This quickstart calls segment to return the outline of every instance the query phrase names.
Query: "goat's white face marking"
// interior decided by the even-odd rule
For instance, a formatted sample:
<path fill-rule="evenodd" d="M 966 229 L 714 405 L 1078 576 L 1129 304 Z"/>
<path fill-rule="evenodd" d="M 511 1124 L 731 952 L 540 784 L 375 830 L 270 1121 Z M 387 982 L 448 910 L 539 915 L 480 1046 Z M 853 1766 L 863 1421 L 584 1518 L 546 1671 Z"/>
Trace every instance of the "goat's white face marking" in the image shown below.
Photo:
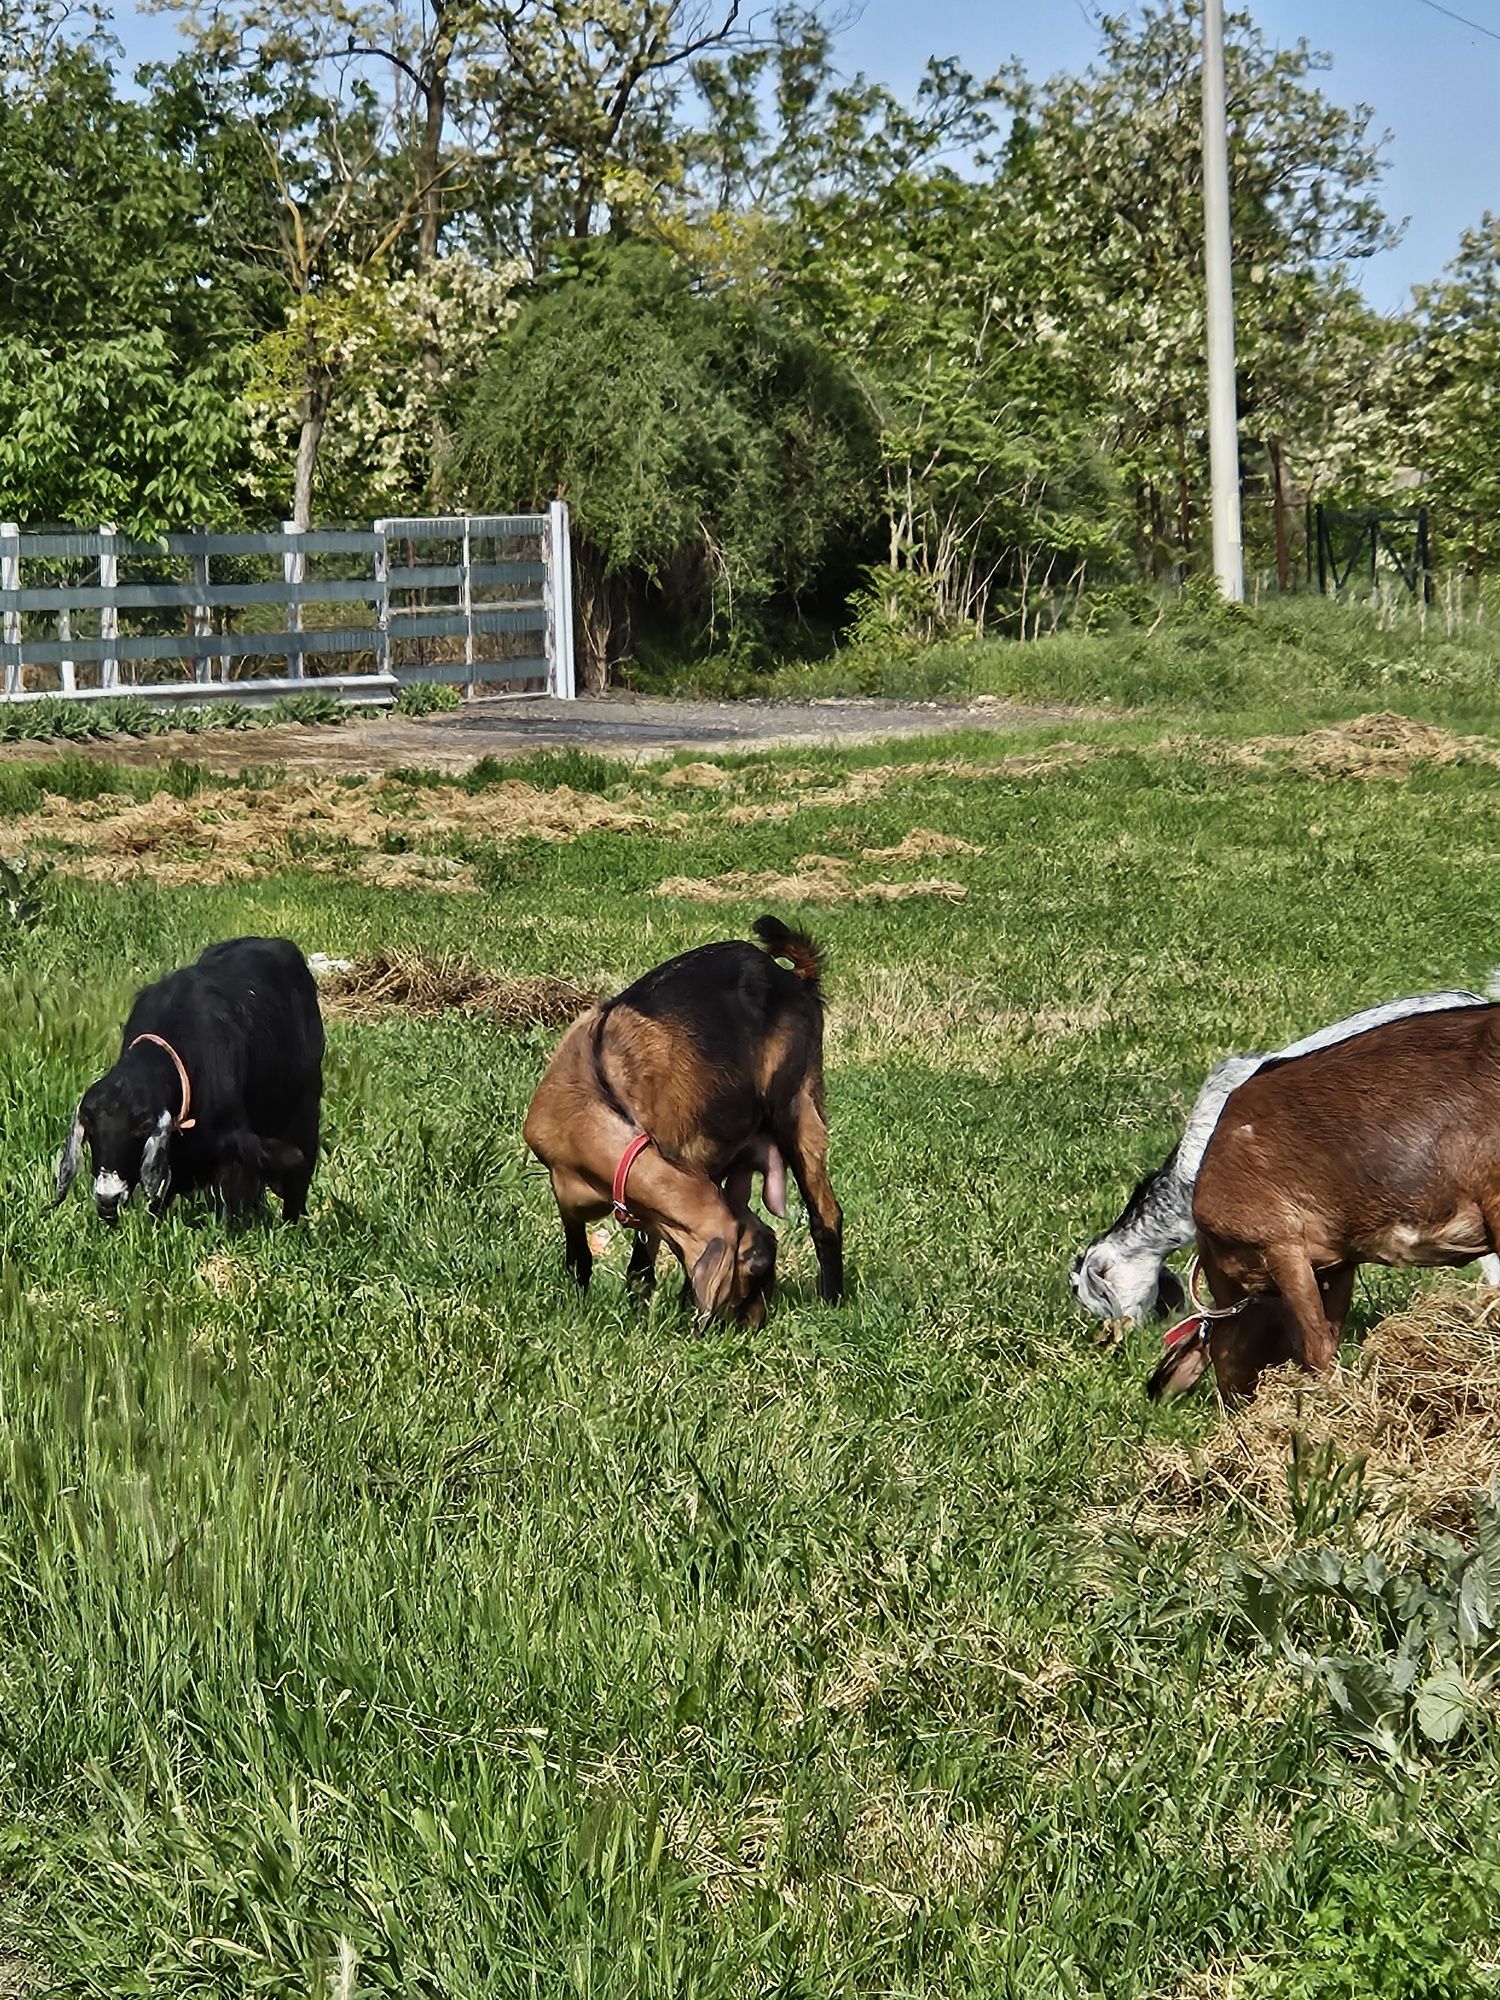
<path fill-rule="evenodd" d="M 1129 1320 L 1140 1324 L 1149 1319 L 1155 1310 L 1162 1258 L 1151 1250 L 1124 1254 L 1096 1243 L 1084 1253 L 1070 1279 L 1074 1294 L 1085 1310 L 1100 1320 Z"/>
<path fill-rule="evenodd" d="M 113 1172 L 103 1172 L 96 1177 L 93 1186 L 94 1195 L 96 1200 L 108 1202 L 124 1202 L 128 1200 L 129 1192 L 128 1185 L 121 1176 Z"/>

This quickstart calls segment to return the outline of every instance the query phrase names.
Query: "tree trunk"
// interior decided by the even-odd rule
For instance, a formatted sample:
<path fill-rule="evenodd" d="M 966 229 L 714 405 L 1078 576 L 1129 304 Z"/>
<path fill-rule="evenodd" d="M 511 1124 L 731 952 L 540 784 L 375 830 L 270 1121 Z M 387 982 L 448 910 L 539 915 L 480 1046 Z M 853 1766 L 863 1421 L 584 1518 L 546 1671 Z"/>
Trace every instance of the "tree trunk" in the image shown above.
<path fill-rule="evenodd" d="M 1166 545 L 1166 539 L 1162 498 L 1158 487 L 1152 482 L 1148 487 L 1152 544 L 1151 555 L 1151 579 L 1153 583 L 1160 579 L 1162 554 Z"/>
<path fill-rule="evenodd" d="M 296 464 L 293 511 L 293 520 L 298 531 L 305 531 L 310 525 L 311 501 L 317 456 L 326 421 L 326 412 L 313 407 L 310 400 L 304 412 L 300 429 Z"/>
<path fill-rule="evenodd" d="M 332 398 L 332 380 L 324 364 L 311 316 L 304 323 L 304 368 L 300 415 L 300 425 L 294 485 L 293 521 L 298 531 L 305 531 L 309 526 L 317 459 Z"/>
<path fill-rule="evenodd" d="M 441 179 L 449 77 L 455 38 L 451 5 L 438 4 L 430 70 L 426 78 L 424 119 L 416 158 L 421 200 L 416 265 L 419 275 L 430 278 L 437 264 L 443 218 Z M 441 407 L 443 357 L 435 317 L 429 317 L 422 341 L 420 364 L 428 382 L 430 422 L 428 473 L 430 504 L 439 506 L 448 439 Z"/>
<path fill-rule="evenodd" d="M 1141 582 L 1149 582 L 1152 577 L 1151 546 L 1147 492 L 1145 482 L 1137 480 L 1134 492 L 1137 576 Z"/>
<path fill-rule="evenodd" d="M 574 542 L 575 639 L 579 676 L 586 692 L 602 693 L 609 684 L 610 654 L 614 623 L 611 586 L 597 552 L 579 537 Z"/>
<path fill-rule="evenodd" d="M 310 525 L 311 505 L 318 454 L 325 428 L 329 401 L 328 385 L 321 378 L 308 382 L 304 393 L 295 472 L 293 512 L 292 518 L 298 531 L 305 531 Z"/>

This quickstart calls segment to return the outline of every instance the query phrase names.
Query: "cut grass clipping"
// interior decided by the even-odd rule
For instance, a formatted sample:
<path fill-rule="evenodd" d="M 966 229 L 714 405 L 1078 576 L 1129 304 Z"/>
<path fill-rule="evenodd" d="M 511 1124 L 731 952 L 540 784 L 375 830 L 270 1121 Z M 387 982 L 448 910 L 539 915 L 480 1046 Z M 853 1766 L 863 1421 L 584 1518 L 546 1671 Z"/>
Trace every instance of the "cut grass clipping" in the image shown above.
<path fill-rule="evenodd" d="M 1161 1446 L 1148 1452 L 1148 1495 L 1171 1513 L 1194 1512 L 1214 1502 L 1250 1503 L 1274 1533 L 1290 1536 L 1295 1522 L 1287 1469 L 1294 1455 L 1320 1454 L 1325 1462 L 1359 1470 L 1370 1532 L 1401 1531 L 1415 1525 L 1466 1533 L 1473 1530 L 1475 1498 L 1500 1483 L 1500 1291 L 1462 1291 L 1455 1288 L 1421 1296 L 1410 1308 L 1382 1319 L 1367 1336 L 1355 1363 L 1322 1382 L 1289 1365 L 1267 1373 L 1249 1405 L 1226 1412 L 1209 1438 L 1193 1451 Z"/>
<path fill-rule="evenodd" d="M 596 990 L 559 978 L 505 976 L 451 956 L 430 957 L 417 952 L 384 952 L 350 962 L 326 962 L 318 966 L 320 1001 L 326 1013 L 352 1018 L 373 1018 L 401 1014 L 431 1018 L 447 1012 L 481 1014 L 506 1027 L 565 1026 L 596 1004 L 601 996 Z"/>

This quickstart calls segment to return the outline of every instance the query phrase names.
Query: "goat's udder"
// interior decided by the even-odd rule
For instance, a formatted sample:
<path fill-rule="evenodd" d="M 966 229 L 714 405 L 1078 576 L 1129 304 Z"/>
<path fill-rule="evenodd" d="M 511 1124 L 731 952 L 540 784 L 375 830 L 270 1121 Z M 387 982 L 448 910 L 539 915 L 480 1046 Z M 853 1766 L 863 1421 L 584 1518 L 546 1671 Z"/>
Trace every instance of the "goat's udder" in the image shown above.
<path fill-rule="evenodd" d="M 765 1204 L 770 1213 L 778 1217 L 784 1217 L 786 1213 L 786 1164 L 777 1147 L 773 1144 L 768 1146 L 764 1171 L 763 1190 Z"/>

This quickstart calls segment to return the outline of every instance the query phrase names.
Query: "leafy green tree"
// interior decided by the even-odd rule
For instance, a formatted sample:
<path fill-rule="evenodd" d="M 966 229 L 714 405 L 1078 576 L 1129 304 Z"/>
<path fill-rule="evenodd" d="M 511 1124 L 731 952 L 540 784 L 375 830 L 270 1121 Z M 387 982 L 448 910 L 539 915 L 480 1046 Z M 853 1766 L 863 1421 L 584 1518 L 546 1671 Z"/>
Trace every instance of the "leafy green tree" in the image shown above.
<path fill-rule="evenodd" d="M 1000 593 L 1011 593 L 1024 618 L 1031 593 L 1056 571 L 1075 575 L 1097 544 L 1101 464 L 1082 375 L 1055 328 L 1034 314 L 1035 262 L 1048 253 L 1035 228 L 979 171 L 983 153 L 1000 143 L 999 115 L 1015 80 L 1007 74 L 979 81 L 952 60 L 931 61 L 909 103 L 864 77 L 838 75 L 830 29 L 814 15 L 784 8 L 765 46 L 699 65 L 695 77 L 705 116 L 689 147 L 690 172 L 679 213 L 652 218 L 654 231 L 707 279 L 764 296 L 792 315 L 855 372 L 879 432 L 884 559 L 874 570 L 864 612 L 930 631 L 965 620 L 982 625 Z"/>
<path fill-rule="evenodd" d="M 184 70 L 148 73 L 142 96 L 120 97 L 102 47 L 61 39 L 30 65 L 25 82 L 0 101 L 0 264 L 8 275 L 0 299 L 0 506 L 9 518 L 111 521 L 146 532 L 227 512 L 241 461 L 238 400 L 242 351 L 268 309 L 233 244 L 255 199 L 240 174 L 233 134 Z"/>
<path fill-rule="evenodd" d="M 184 370 L 167 336 L 157 328 L 140 330 L 73 343 L 41 344 L 11 336 L 0 339 L 0 516 L 25 522 L 111 523 L 140 536 L 225 518 L 232 510 L 234 474 L 244 441 L 234 357 Z"/>
<path fill-rule="evenodd" d="M 695 20 L 685 0 L 424 0 L 156 0 L 180 13 L 202 58 L 216 73 L 239 78 L 245 115 L 260 135 L 277 196 L 280 224 L 265 251 L 289 293 L 294 341 L 274 340 L 263 374 L 287 383 L 293 353 L 298 420 L 291 507 L 298 523 L 309 518 L 325 433 L 358 407 L 365 385 L 349 371 L 348 299 L 391 275 L 414 273 L 431 305 L 419 351 L 429 425 L 428 498 L 437 501 L 445 456 L 443 381 L 466 358 L 444 351 L 441 260 L 455 243 L 502 271 L 522 252 L 539 268 L 555 238 L 586 238 L 608 214 L 618 181 L 669 172 L 668 108 L 686 63 L 729 33 L 739 8 L 730 0 L 725 21 Z"/>
<path fill-rule="evenodd" d="M 854 366 L 879 426 L 885 558 L 875 582 L 903 621 L 929 634 L 964 622 L 981 627 L 1001 602 L 1024 624 L 1038 594 L 1081 579 L 1090 561 L 1108 553 L 1110 488 L 1080 355 L 1060 325 L 1035 311 L 1050 247 L 999 189 L 941 173 L 899 175 L 873 198 L 846 195 L 800 206 L 798 243 L 789 253 L 788 292 L 799 313 Z"/>
<path fill-rule="evenodd" d="M 453 177 L 468 154 L 452 135 L 451 100 L 466 53 L 491 20 L 493 10 L 475 0 L 438 0 L 377 6 L 364 0 L 246 0 L 206 7 L 197 0 L 156 0 L 159 7 L 180 13 L 202 68 L 235 97 L 244 125 L 254 134 L 272 193 L 270 226 L 255 234 L 251 252 L 285 296 L 287 325 L 273 334 L 256 373 L 260 391 L 271 381 L 291 395 L 297 413 L 290 486 L 292 519 L 305 527 L 310 517 L 324 432 L 360 392 L 345 376 L 348 297 L 391 272 L 431 276 L 439 260 Z M 426 326 L 417 357 L 434 410 L 444 362 L 435 314 Z M 430 482 L 441 440 L 433 436 L 428 472 Z"/>
<path fill-rule="evenodd" d="M 978 81 L 953 58 L 933 58 L 926 66 L 909 102 L 859 72 L 848 78 L 837 69 L 834 32 L 822 16 L 799 5 L 782 5 L 758 40 L 727 53 L 703 56 L 693 66 L 696 123 L 685 129 L 682 148 L 686 171 L 682 189 L 685 206 L 701 215 L 748 211 L 783 217 L 831 198 L 876 200 L 891 184 L 944 167 L 951 172 L 974 160 L 997 138 L 997 122 L 1015 78 L 1011 70 Z"/>
<path fill-rule="evenodd" d="M 572 503 L 580 645 L 587 683 L 598 688 L 629 648 L 632 612 L 654 594 L 701 630 L 809 587 L 833 552 L 867 516 L 874 461 L 868 414 L 854 384 L 814 341 L 732 295 L 697 290 L 662 257 L 637 246 L 595 259 L 588 272 L 542 294 L 496 347 L 476 386 L 460 432 L 460 479 L 473 504 L 483 507 L 538 505 L 559 494 Z"/>
<path fill-rule="evenodd" d="M 1135 498 L 1137 542 L 1143 566 L 1169 548 L 1179 562 L 1188 555 L 1205 454 L 1200 47 L 1199 0 L 1157 0 L 1136 16 L 1103 19 L 1101 59 L 1085 75 L 1016 86 L 1002 179 L 1012 200 L 1042 226 L 1053 248 L 1038 303 L 1091 359 L 1111 457 Z M 1369 107 L 1342 108 L 1316 82 L 1328 63 L 1304 42 L 1274 49 L 1245 13 L 1226 21 L 1232 222 L 1241 419 L 1250 438 L 1283 438 L 1313 459 L 1330 411 L 1360 395 L 1368 313 L 1339 270 L 1391 240 L 1377 197 L 1383 167 Z"/>
<path fill-rule="evenodd" d="M 486 138 L 474 192 L 494 244 L 542 269 L 554 247 L 622 231 L 680 185 L 684 168 L 685 102 L 693 102 L 696 65 L 732 45 L 755 46 L 739 24 L 742 0 L 738 0 L 500 0 L 493 12 L 494 53 L 476 59 L 469 74 L 467 106 Z"/>
<path fill-rule="evenodd" d="M 379 268 L 335 278 L 314 296 L 304 296 L 254 349 L 245 394 L 251 434 L 247 489 L 266 511 L 283 517 L 295 502 L 291 479 L 304 407 L 309 317 L 331 387 L 330 403 L 335 419 L 323 433 L 312 491 L 325 517 L 359 518 L 408 513 L 431 488 L 433 437 L 448 435 L 452 379 L 469 380 L 517 308 L 515 288 L 523 276 L 520 266 L 496 267 L 458 249 L 440 258 L 430 269 L 393 274 Z M 435 384 L 421 363 L 428 344 L 436 338 L 444 358 L 444 376 Z"/>
<path fill-rule="evenodd" d="M 1419 289 L 1406 337 L 1396 351 L 1392 397 L 1399 414 L 1398 437 L 1403 463 L 1422 474 L 1422 496 L 1433 505 L 1438 536 L 1449 559 L 1463 560 L 1474 572 L 1492 571 L 1500 556 L 1500 216 L 1487 213 L 1478 226 L 1463 233 L 1459 253 L 1438 283 Z"/>

